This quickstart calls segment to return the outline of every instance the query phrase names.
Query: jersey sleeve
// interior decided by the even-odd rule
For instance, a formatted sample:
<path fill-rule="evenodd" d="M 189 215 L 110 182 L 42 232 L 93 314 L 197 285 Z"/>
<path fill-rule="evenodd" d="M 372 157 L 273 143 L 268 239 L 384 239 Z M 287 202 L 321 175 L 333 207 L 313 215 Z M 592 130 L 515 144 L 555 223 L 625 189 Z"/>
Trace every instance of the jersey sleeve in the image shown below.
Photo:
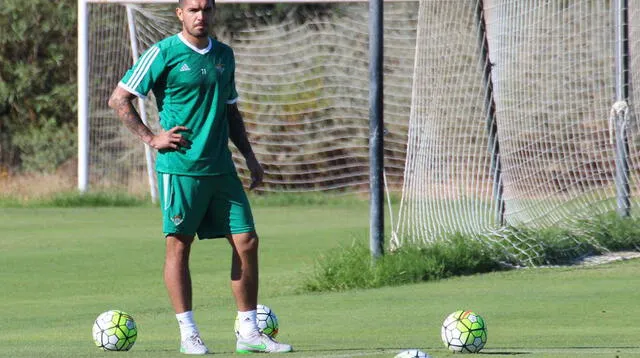
<path fill-rule="evenodd" d="M 231 89 L 230 94 L 226 101 L 227 104 L 232 104 L 237 103 L 239 95 L 238 95 L 235 83 L 235 58 L 233 53 L 232 51 L 231 57 L 232 69 L 230 83 Z"/>
<path fill-rule="evenodd" d="M 134 95 L 142 98 L 146 98 L 146 96 L 152 88 L 157 79 L 162 75 L 165 67 L 165 62 L 160 50 L 157 46 L 152 46 L 142 54 L 134 64 L 125 74 L 118 85 Z"/>

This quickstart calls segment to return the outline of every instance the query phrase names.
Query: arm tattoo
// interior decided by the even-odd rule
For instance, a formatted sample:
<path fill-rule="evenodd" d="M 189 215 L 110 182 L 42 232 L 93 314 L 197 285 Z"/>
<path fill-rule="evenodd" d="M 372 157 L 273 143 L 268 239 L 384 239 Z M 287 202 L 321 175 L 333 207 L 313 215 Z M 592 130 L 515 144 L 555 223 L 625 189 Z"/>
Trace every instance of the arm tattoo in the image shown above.
<path fill-rule="evenodd" d="M 121 96 L 115 94 L 110 98 L 109 103 L 110 107 L 114 109 L 116 113 L 123 123 L 130 131 L 144 142 L 148 144 L 153 135 L 151 131 L 142 121 L 140 116 L 132 103 L 132 98 Z"/>

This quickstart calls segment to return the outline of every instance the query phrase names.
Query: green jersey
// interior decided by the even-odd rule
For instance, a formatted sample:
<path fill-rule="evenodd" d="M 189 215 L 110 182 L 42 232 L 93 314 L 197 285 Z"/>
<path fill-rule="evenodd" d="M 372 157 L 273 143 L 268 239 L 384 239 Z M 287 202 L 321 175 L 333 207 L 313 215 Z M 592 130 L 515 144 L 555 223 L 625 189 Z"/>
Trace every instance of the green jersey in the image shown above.
<path fill-rule="evenodd" d="M 210 38 L 208 48 L 199 49 L 188 42 L 180 33 L 164 39 L 147 49 L 126 73 L 118 85 L 139 97 L 145 98 L 149 91 L 153 92 L 158 107 L 160 124 L 165 131 L 177 126 L 185 126 L 190 130 L 180 133 L 192 143 L 189 149 L 159 151 L 156 160 L 156 171 L 164 173 L 199 176 L 233 173 L 235 169 L 228 144 L 229 137 L 228 132 L 227 105 L 235 103 L 238 97 L 234 81 L 235 67 L 234 53 L 230 47 Z"/>

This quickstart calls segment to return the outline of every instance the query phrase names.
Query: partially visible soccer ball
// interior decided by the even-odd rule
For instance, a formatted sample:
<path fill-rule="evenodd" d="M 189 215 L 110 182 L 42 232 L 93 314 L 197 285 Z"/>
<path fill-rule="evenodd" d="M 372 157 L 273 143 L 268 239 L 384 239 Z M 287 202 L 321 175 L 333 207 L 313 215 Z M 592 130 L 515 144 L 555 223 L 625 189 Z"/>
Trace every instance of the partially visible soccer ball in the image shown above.
<path fill-rule="evenodd" d="M 279 326 L 277 317 L 273 311 L 267 306 L 258 303 L 256 318 L 258 327 L 260 330 L 262 332 L 273 338 L 277 336 L 279 330 Z M 234 327 L 236 334 L 238 334 L 239 328 L 239 320 L 237 315 L 236 317 Z"/>
<path fill-rule="evenodd" d="M 99 315 L 94 322 L 92 331 L 95 344 L 101 349 L 111 351 L 127 351 L 132 348 L 137 338 L 137 327 L 133 317 L 125 312 L 117 310 L 109 310 Z"/>
<path fill-rule="evenodd" d="M 441 330 L 441 337 L 446 347 L 450 350 L 455 352 L 470 353 L 477 353 L 483 348 L 487 341 L 487 330 L 484 319 L 472 311 L 465 311 L 459 310 L 449 315 L 443 322 Z"/>
<path fill-rule="evenodd" d="M 394 358 L 430 358 L 430 355 L 419 350 L 415 349 L 410 349 L 401 352 L 397 354 Z"/>

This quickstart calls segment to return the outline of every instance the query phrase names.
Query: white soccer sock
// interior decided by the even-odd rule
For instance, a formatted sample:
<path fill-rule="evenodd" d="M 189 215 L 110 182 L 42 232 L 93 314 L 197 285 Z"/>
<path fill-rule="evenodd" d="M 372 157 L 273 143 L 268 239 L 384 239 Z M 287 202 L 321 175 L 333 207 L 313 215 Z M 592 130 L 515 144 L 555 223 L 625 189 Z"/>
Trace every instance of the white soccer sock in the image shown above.
<path fill-rule="evenodd" d="M 181 336 L 181 340 L 185 340 L 191 336 L 199 333 L 198 329 L 193 318 L 193 311 L 187 311 L 187 312 L 176 314 L 176 319 L 178 320 Z"/>
<path fill-rule="evenodd" d="M 238 328 L 239 332 L 242 337 L 249 337 L 254 334 L 260 332 L 258 327 L 256 318 L 257 314 L 257 310 L 251 310 L 243 312 L 238 310 L 238 316 L 239 324 Z"/>

